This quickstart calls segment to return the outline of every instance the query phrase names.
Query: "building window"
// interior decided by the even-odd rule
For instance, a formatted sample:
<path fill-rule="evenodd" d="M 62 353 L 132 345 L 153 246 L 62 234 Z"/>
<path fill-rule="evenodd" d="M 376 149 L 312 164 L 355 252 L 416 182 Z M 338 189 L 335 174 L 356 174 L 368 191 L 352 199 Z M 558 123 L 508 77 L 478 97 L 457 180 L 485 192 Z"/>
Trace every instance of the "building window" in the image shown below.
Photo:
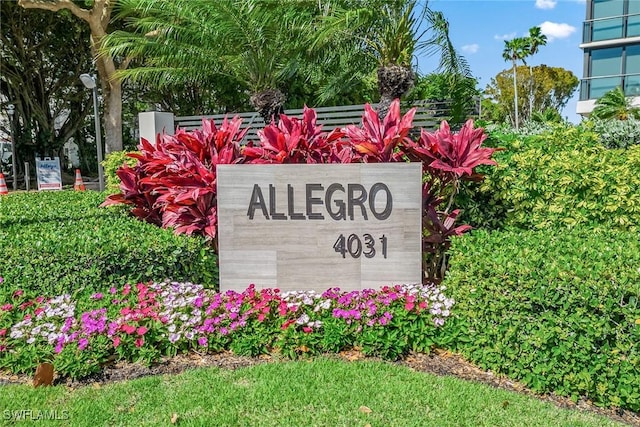
<path fill-rule="evenodd" d="M 609 17 L 615 17 L 623 15 L 624 11 L 624 0 L 594 0 L 593 5 L 593 10 L 592 19 L 606 18 Z"/>
<path fill-rule="evenodd" d="M 640 96 L 640 45 L 626 47 L 626 73 L 624 89 L 625 95 L 630 96 Z"/>
<path fill-rule="evenodd" d="M 593 12 L 592 19 L 604 18 L 608 18 L 614 16 L 621 16 L 624 12 L 624 0 L 594 0 L 593 5 Z"/>
<path fill-rule="evenodd" d="M 623 22 L 622 18 L 614 18 L 610 19 L 606 19 L 594 21 L 592 24 L 592 37 L 591 41 L 597 41 L 613 39 L 620 38 L 623 36 Z"/>
<path fill-rule="evenodd" d="M 617 47 L 615 48 L 610 48 L 593 50 L 591 53 L 590 75 L 593 77 L 600 76 L 609 76 L 620 75 L 622 72 L 621 65 L 622 67 L 622 47 Z"/>
<path fill-rule="evenodd" d="M 627 25 L 627 32 L 626 36 L 631 37 L 640 36 L 640 13 L 638 14 L 633 16 L 629 16 L 628 18 Z M 640 1 L 638 1 L 638 4 L 640 4 Z"/>

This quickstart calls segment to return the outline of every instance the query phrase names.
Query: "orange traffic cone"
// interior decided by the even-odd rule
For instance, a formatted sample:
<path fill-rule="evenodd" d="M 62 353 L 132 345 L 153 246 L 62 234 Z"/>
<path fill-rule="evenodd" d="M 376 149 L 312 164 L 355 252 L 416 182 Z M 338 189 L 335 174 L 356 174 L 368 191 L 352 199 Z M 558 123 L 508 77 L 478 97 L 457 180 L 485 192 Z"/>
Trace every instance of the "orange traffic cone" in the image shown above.
<path fill-rule="evenodd" d="M 0 175 L 0 195 L 4 195 L 8 194 L 8 188 L 3 174 L 1 172 Z"/>
<path fill-rule="evenodd" d="M 74 190 L 77 191 L 85 191 L 85 186 L 83 182 L 81 174 L 80 169 L 76 169 L 76 174 L 74 186 Z"/>

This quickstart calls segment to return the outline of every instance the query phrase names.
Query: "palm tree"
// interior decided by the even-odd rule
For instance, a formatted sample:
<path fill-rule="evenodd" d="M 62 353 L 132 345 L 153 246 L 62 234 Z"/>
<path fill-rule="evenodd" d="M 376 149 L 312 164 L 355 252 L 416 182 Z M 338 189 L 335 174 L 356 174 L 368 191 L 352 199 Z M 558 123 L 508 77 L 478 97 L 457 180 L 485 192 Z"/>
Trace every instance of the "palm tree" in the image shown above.
<path fill-rule="evenodd" d="M 336 7 L 328 13 L 320 23 L 320 28 L 312 48 L 317 49 L 326 48 L 328 44 L 335 46 L 337 40 L 342 42 L 343 47 L 352 50 L 363 50 L 373 57 L 377 63 L 378 88 L 380 96 L 378 112 L 381 117 L 385 116 L 392 101 L 403 96 L 414 86 L 416 75 L 411 64 L 417 55 L 424 52 L 428 55 L 440 54 L 440 69 L 454 75 L 471 76 L 469 66 L 463 57 L 457 54 L 450 40 L 448 23 L 443 14 L 429 9 L 427 2 L 420 2 L 421 11 L 417 0 L 370 0 L 364 3 L 360 2 L 358 8 Z M 426 33 L 432 33 L 428 38 Z"/>
<path fill-rule="evenodd" d="M 231 77 L 238 84 L 238 90 L 249 90 L 250 102 L 268 124 L 282 110 L 286 97 L 281 88 L 283 81 L 295 73 L 300 53 L 305 47 L 301 21 L 305 16 L 293 3 L 281 2 L 234 0 L 170 0 L 120 0 L 120 17 L 126 18 L 130 31 L 113 32 L 106 40 L 107 51 L 113 55 L 130 57 L 137 61 L 138 66 L 121 72 L 121 77 L 158 86 L 183 82 L 194 84 L 207 84 L 215 76 Z"/>
<path fill-rule="evenodd" d="M 545 46 L 547 42 L 547 38 L 546 35 L 542 34 L 541 28 L 537 26 L 529 28 L 529 34 L 528 38 L 529 42 L 529 50 L 526 56 L 532 56 L 536 54 L 540 46 Z M 530 82 L 529 105 L 529 115 L 533 114 L 533 87 L 534 85 L 532 68 L 533 67 L 529 66 L 530 76 Z"/>
<path fill-rule="evenodd" d="M 511 40 L 505 40 L 505 46 L 503 52 L 503 58 L 507 61 L 511 61 L 512 63 L 514 90 L 514 103 L 515 119 L 514 121 L 516 130 L 520 129 L 519 128 L 518 102 L 517 83 L 517 62 L 521 60 L 526 65 L 525 59 L 530 49 L 528 38 L 521 37 L 519 38 L 515 38 Z"/>
<path fill-rule="evenodd" d="M 596 101 L 594 109 L 591 114 L 591 117 L 602 120 L 611 119 L 626 120 L 631 117 L 631 118 L 640 119 L 640 107 L 634 107 L 632 104 L 632 97 L 626 97 L 621 87 L 619 86 L 614 89 L 606 93 Z"/>

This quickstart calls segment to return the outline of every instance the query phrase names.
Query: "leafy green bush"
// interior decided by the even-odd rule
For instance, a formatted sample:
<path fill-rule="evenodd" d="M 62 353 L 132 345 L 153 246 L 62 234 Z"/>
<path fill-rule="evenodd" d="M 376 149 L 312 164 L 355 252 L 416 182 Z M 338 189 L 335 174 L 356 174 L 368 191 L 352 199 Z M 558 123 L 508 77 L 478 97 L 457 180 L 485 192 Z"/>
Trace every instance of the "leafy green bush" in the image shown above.
<path fill-rule="evenodd" d="M 610 231 L 578 228 L 571 230 L 476 232 L 454 239 L 451 251 L 451 266 L 443 284 L 447 286 L 447 293 L 457 301 L 454 313 L 441 331 L 440 344 L 458 351 L 480 366 L 522 381 L 536 392 L 545 393 L 552 392 L 574 398 L 585 396 L 598 405 L 620 407 L 640 411 L 640 241 L 636 232 Z"/>
<path fill-rule="evenodd" d="M 482 183 L 468 185 L 461 190 L 460 205 L 463 210 L 462 220 L 477 227 L 496 229 L 507 227 L 517 227 L 527 229 L 547 229 L 551 227 L 571 228 L 581 224 L 587 224 L 625 230 L 637 230 L 640 220 L 640 146 L 633 146 L 626 150 L 608 150 L 599 143 L 597 134 L 581 127 L 564 128 L 558 127 L 539 136 L 521 137 L 511 134 L 492 134 L 486 145 L 502 147 L 506 150 L 493 154 L 499 166 L 492 168 L 478 169 L 487 176 Z"/>
<path fill-rule="evenodd" d="M 176 236 L 171 232 L 123 215 L 122 208 L 97 208 L 104 198 L 103 193 L 62 191 L 13 194 L 0 198 L 0 276 L 15 289 L 22 288 L 47 295 L 57 295 L 65 292 L 82 293 L 106 289 L 110 286 L 120 286 L 126 282 L 169 279 L 194 281 L 213 288 L 217 282 L 216 256 L 202 239 Z M 0 302 L 7 290 L 0 285 Z"/>
<path fill-rule="evenodd" d="M 120 178 L 117 176 L 116 171 L 125 164 L 130 167 L 132 167 L 136 164 L 138 160 L 126 156 L 133 152 L 126 151 L 116 151 L 108 154 L 102 164 L 103 165 L 106 182 L 106 191 L 112 194 L 120 191 Z"/>
<path fill-rule="evenodd" d="M 631 118 L 627 120 L 618 120 L 614 119 L 604 120 L 595 120 L 590 124 L 595 132 L 599 135 L 600 142 L 607 148 L 628 148 L 634 145 L 640 145 L 640 120 Z"/>

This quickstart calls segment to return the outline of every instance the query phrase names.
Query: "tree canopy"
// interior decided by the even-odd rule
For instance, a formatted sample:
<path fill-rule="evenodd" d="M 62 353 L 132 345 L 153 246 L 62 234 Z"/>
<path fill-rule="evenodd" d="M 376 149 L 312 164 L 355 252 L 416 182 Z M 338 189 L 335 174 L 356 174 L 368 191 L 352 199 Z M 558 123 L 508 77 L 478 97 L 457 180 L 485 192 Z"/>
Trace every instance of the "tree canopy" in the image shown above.
<path fill-rule="evenodd" d="M 521 121 L 529 120 L 532 112 L 545 110 L 550 108 L 559 112 L 563 109 L 578 87 L 579 79 L 570 71 L 560 67 L 551 67 L 544 65 L 532 67 L 530 75 L 526 66 L 517 67 L 517 82 L 518 100 L 521 110 Z M 485 94 L 497 107 L 491 119 L 498 120 L 509 116 L 514 123 L 514 101 L 513 70 L 504 70 L 491 79 L 485 90 Z M 532 87 L 532 111 L 529 108 L 527 100 L 529 96 L 528 87 Z"/>
<path fill-rule="evenodd" d="M 62 145 L 82 127 L 86 114 L 91 111 L 91 94 L 82 87 L 77 76 L 91 67 L 91 58 L 88 44 L 89 30 L 68 13 L 62 13 L 58 16 L 42 11 L 26 11 L 14 2 L 0 2 L 0 8 L 3 24 L 0 28 L 0 50 L 2 57 L 0 64 L 0 91 L 3 103 L 16 105 L 12 133 L 16 142 L 19 159 L 31 161 L 35 155 L 61 155 Z"/>

